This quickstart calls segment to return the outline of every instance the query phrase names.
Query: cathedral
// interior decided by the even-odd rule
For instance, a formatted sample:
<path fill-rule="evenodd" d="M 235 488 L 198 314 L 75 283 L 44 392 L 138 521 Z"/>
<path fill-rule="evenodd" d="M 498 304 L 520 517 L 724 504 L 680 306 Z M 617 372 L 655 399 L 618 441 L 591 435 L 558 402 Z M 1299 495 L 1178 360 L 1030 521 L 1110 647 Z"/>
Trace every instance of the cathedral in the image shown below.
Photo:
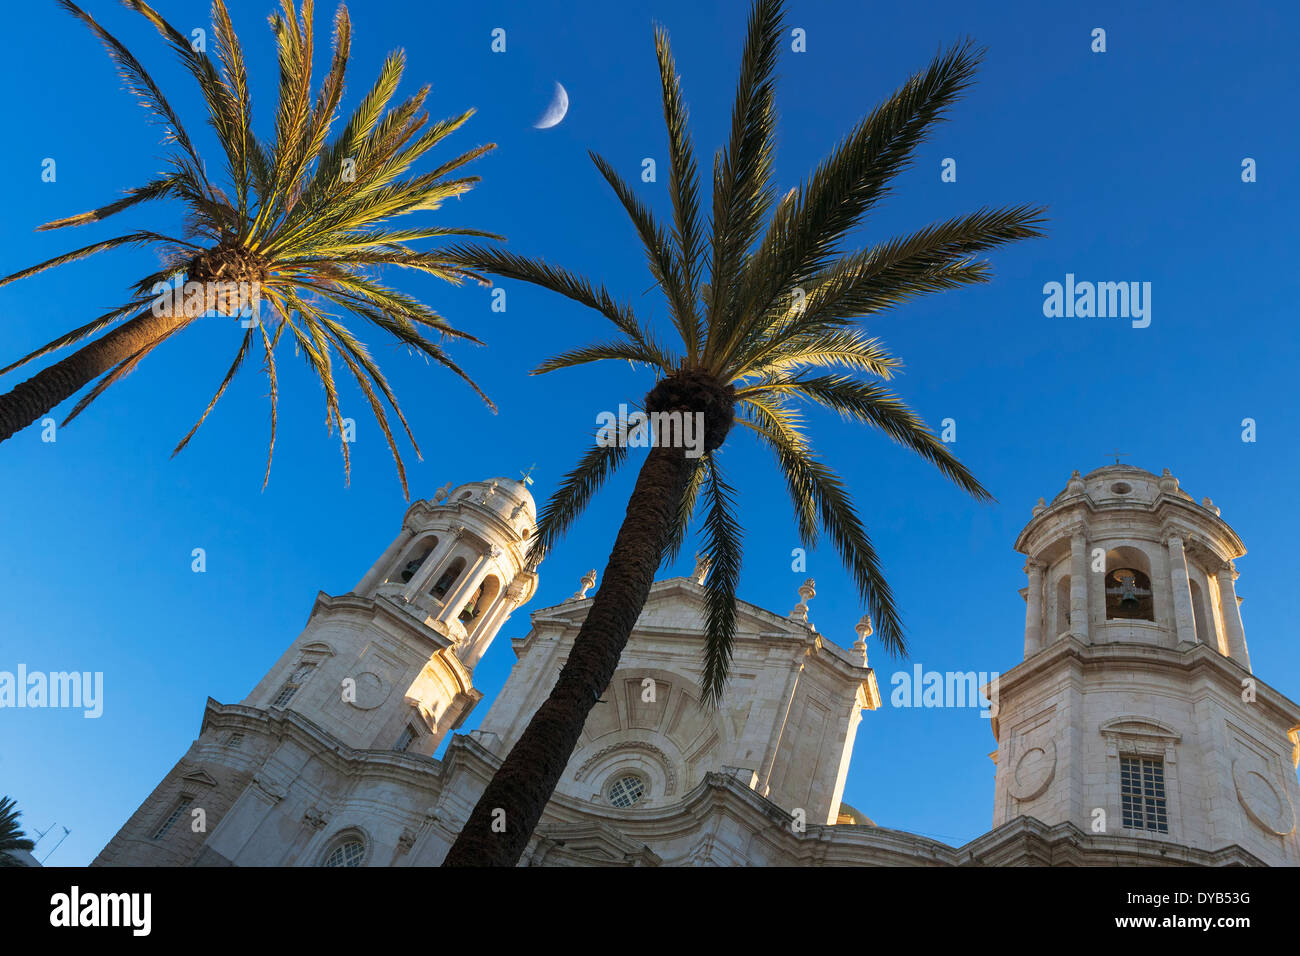
<path fill-rule="evenodd" d="M 1024 658 L 989 685 L 996 764 L 991 830 L 961 847 L 877 825 L 842 799 L 858 725 L 883 703 L 866 648 L 872 625 L 864 618 L 848 648 L 817 632 L 807 619 L 811 580 L 789 614 L 741 602 L 731 681 L 718 708 L 704 705 L 700 691 L 705 569 L 655 583 L 609 688 L 595 709 L 521 864 L 534 866 L 821 865 L 1300 865 L 1297 820 L 1300 707 L 1252 673 L 1234 582 L 1244 545 L 1208 497 L 1198 503 L 1171 477 L 1117 464 L 1072 477 L 1050 502 L 1040 499 L 1014 547 L 1026 557 Z M 517 663 L 476 730 L 454 733 L 483 696 L 473 685 L 475 666 L 512 613 L 531 600 L 539 579 L 525 563 L 537 509 L 524 483 L 500 478 L 466 484 L 410 506 L 397 537 L 350 593 L 317 596 L 304 630 L 241 703 L 207 701 L 197 739 L 93 862 L 98 866 L 433 866 L 440 863 L 487 782 L 551 687 L 591 605 L 592 571 L 568 601 L 532 612 L 529 633 L 512 641 Z"/>

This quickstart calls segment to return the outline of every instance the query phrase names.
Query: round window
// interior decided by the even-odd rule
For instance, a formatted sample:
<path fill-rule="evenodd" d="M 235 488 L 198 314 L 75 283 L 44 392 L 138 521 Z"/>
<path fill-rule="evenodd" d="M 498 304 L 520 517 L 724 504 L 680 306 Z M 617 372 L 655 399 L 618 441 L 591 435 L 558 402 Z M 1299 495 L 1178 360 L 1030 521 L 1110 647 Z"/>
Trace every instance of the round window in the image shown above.
<path fill-rule="evenodd" d="M 645 781 L 640 777 L 634 774 L 623 774 L 614 778 L 607 788 L 607 799 L 611 805 L 620 808 L 628 808 L 639 802 L 644 796 L 646 789 Z"/>
<path fill-rule="evenodd" d="M 1132 486 L 1126 482 L 1121 482 L 1112 483 L 1111 490 L 1112 492 L 1118 495 L 1124 495 L 1130 493 L 1132 490 Z"/>

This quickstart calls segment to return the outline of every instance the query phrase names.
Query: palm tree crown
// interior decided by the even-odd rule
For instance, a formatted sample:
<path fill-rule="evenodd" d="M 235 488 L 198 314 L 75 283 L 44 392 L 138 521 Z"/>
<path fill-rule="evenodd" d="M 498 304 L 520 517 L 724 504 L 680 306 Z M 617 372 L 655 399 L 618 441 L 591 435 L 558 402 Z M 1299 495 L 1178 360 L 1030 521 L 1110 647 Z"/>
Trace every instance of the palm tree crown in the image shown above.
<path fill-rule="evenodd" d="M 15 801 L 9 796 L 0 798 L 0 866 L 17 866 L 22 865 L 12 854 L 17 851 L 32 851 L 35 845 L 33 841 L 25 837 L 19 821 L 22 812 L 17 810 Z"/>
<path fill-rule="evenodd" d="M 469 190 L 479 177 L 450 175 L 494 147 L 481 145 L 421 174 L 406 175 L 415 162 L 469 119 L 473 111 L 431 124 L 423 106 L 428 86 L 389 108 L 405 67 L 402 51 L 393 52 L 341 131 L 330 138 L 343 92 L 352 28 L 345 6 L 335 16 L 331 65 L 312 98 L 313 3 L 303 0 L 300 15 L 289 0 L 269 18 L 278 48 L 279 80 L 273 139 L 266 144 L 253 133 L 250 85 L 243 54 L 223 1 L 212 5 L 216 63 L 142 0 L 125 2 L 151 22 L 198 83 L 224 157 L 225 187 L 214 182 L 184 125 L 148 72 L 127 48 L 71 0 L 59 1 L 101 40 L 130 91 L 167 129 L 165 141 L 173 146 L 162 174 L 113 203 L 38 227 L 52 230 L 96 222 L 146 201 L 177 199 L 188 209 L 182 236 L 136 231 L 96 242 L 0 279 L 1 285 L 120 246 L 154 247 L 163 267 L 136 282 L 130 300 L 0 370 L 4 374 L 64 347 L 95 336 L 131 315 L 142 334 L 117 350 L 99 381 L 67 417 L 70 421 L 106 388 L 135 368 L 161 342 L 202 315 L 233 316 L 249 304 L 224 292 L 240 282 L 257 289 L 272 311 L 272 321 L 248 321 L 233 362 L 202 416 L 174 450 L 180 452 L 203 422 L 249 354 L 261 353 L 271 400 L 271 435 L 266 474 L 275 442 L 277 385 L 274 351 L 285 331 L 324 386 L 328 428 L 343 424 L 332 359 L 336 354 L 356 381 L 383 430 L 405 492 L 405 472 L 383 403 L 388 402 L 419 455 L 418 445 L 381 370 L 340 312 L 369 324 L 462 377 L 491 408 L 492 404 L 438 342 L 455 337 L 477 342 L 420 301 L 380 282 L 375 274 L 383 265 L 415 270 L 455 283 L 479 276 L 436 253 L 415 251 L 408 243 L 447 236 L 499 237 L 469 229 L 445 227 L 393 228 L 387 220 L 435 208 Z M 203 289 L 200 308 L 157 307 L 159 290 L 178 277 Z M 0 413 L 11 396 L 25 397 L 24 421 L 4 422 L 3 439 L 42 413 L 37 398 L 19 388 L 0 398 Z M 349 447 L 341 442 L 346 470 Z"/>
<path fill-rule="evenodd" d="M 600 286 L 554 265 L 476 244 L 454 245 L 447 254 L 468 267 L 545 287 L 596 310 L 616 325 L 615 338 L 564 352 L 540 364 L 535 375 L 597 361 L 623 360 L 653 368 L 659 383 L 644 405 L 665 407 L 663 386 L 675 383 L 710 399 L 708 452 L 693 463 L 665 553 L 675 557 L 698 506 L 703 513 L 703 551 L 709 563 L 704 689 L 715 700 L 725 685 L 734 629 L 742 531 L 733 513 L 734 492 L 713 453 L 735 419 L 773 452 L 789 492 L 800 537 L 811 548 L 823 530 L 843 558 L 888 650 L 900 653 L 906 648 L 900 618 L 874 548 L 841 479 L 812 448 L 798 403 L 825 408 L 873 427 L 930 462 L 961 488 L 982 501 L 992 497 L 911 409 L 883 385 L 900 367 L 898 359 L 854 324 L 921 295 L 989 281 L 989 266 L 974 256 L 1003 243 L 1039 236 L 1043 209 L 1029 206 L 975 211 L 856 251 L 840 251 L 845 236 L 886 196 L 889 181 L 906 166 L 925 133 L 968 88 L 983 53 L 967 42 L 950 48 L 861 121 L 801 185 L 779 198 L 773 182 L 774 71 L 783 30 L 781 0 L 757 0 L 750 16 L 728 145 L 714 157 L 711 226 L 703 224 L 697 167 L 682 94 L 666 32 L 657 27 L 655 37 L 670 158 L 671 227 L 661 224 L 607 160 L 590 156 L 628 214 L 643 245 L 651 273 L 666 299 L 674 334 L 670 345 Z M 576 519 L 600 486 L 628 458 L 626 441 L 592 446 L 542 510 L 532 555 L 538 561 Z"/>

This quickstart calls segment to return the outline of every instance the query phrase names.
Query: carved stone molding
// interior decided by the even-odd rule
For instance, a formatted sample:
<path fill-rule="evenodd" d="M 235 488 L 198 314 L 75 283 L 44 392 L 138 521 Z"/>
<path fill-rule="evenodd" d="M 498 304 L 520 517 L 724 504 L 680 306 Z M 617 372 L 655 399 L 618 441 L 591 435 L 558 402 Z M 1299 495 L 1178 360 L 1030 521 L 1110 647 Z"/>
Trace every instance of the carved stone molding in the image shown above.
<path fill-rule="evenodd" d="M 303 821 L 316 830 L 320 830 L 324 828 L 328 821 L 329 815 L 313 805 L 303 814 Z"/>
<path fill-rule="evenodd" d="M 1240 759 L 1234 759 L 1232 766 L 1232 776 L 1237 797 L 1248 817 L 1253 823 L 1272 835 L 1283 836 L 1291 834 L 1296 828 L 1296 814 L 1284 787 L 1280 786 L 1265 773 L 1246 767 Z"/>
<path fill-rule="evenodd" d="M 650 754 L 659 760 L 666 777 L 665 796 L 675 794 L 677 783 L 677 778 L 672 759 L 665 751 L 653 744 L 640 741 L 623 741 L 603 748 L 583 762 L 575 775 L 575 781 L 582 781 L 588 776 L 594 766 L 603 759 L 613 753 L 623 751 L 638 751 Z"/>
<path fill-rule="evenodd" d="M 1055 741 L 1048 738 L 1042 742 L 1027 746 L 1019 756 L 1011 770 L 1011 776 L 1008 786 L 1008 791 L 1016 800 L 1027 801 L 1035 799 L 1047 790 L 1054 778 L 1057 765 L 1057 751 Z"/>
<path fill-rule="evenodd" d="M 286 784 L 263 771 L 254 775 L 252 782 L 262 790 L 272 801 L 277 803 L 287 795 L 288 788 Z"/>

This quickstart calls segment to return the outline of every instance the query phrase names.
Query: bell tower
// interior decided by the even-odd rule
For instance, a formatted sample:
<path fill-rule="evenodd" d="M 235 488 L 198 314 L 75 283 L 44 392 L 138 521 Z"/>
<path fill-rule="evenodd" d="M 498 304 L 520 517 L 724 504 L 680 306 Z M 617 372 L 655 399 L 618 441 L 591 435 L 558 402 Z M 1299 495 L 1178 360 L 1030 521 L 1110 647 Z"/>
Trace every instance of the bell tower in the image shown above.
<path fill-rule="evenodd" d="M 537 574 L 524 566 L 536 517 L 534 500 L 522 483 L 504 477 L 440 489 L 432 501 L 416 501 L 406 512 L 399 534 L 351 592 L 340 596 L 318 595 L 305 630 L 243 702 L 246 706 L 293 709 L 314 721 L 349 747 L 386 749 L 397 746 L 414 753 L 432 754 L 448 732 L 458 726 L 482 696 L 472 685 L 472 671 L 512 611 L 530 598 L 537 588 Z"/>
<path fill-rule="evenodd" d="M 1295 808 L 1300 799 L 1296 768 L 1300 753 L 1300 707 L 1253 675 L 1236 588 L 1236 563 L 1247 549 L 1208 496 L 1196 503 L 1167 469 L 1159 476 L 1132 466 L 1112 465 L 1081 476 L 1077 470 L 1050 503 L 1040 498 L 1015 545 L 1026 558 L 1024 661 L 997 680 L 993 730 L 998 742 L 994 827 L 1024 816 L 1052 825 L 1069 822 L 1116 853 L 1148 854 L 1156 840 L 1161 854 L 1176 853 L 1179 845 L 1212 852 L 1236 845 L 1270 865 L 1300 865 Z"/>
<path fill-rule="evenodd" d="M 538 576 L 526 563 L 536 519 L 535 504 L 524 483 L 500 477 L 441 489 L 431 501 L 416 501 L 406 511 L 399 534 L 350 593 L 317 595 L 305 628 L 241 703 L 230 705 L 208 700 L 199 737 L 100 854 L 93 865 L 333 865 L 330 846 L 317 846 L 328 826 L 349 848 L 372 828 L 375 806 L 393 813 L 398 792 L 427 809 L 442 770 L 431 755 L 482 698 L 472 681 L 473 670 L 511 613 L 535 594 Z M 397 827 L 383 849 L 386 865 L 402 860 L 414 844 L 414 830 Z M 409 805 L 406 820 L 424 819 Z"/>

